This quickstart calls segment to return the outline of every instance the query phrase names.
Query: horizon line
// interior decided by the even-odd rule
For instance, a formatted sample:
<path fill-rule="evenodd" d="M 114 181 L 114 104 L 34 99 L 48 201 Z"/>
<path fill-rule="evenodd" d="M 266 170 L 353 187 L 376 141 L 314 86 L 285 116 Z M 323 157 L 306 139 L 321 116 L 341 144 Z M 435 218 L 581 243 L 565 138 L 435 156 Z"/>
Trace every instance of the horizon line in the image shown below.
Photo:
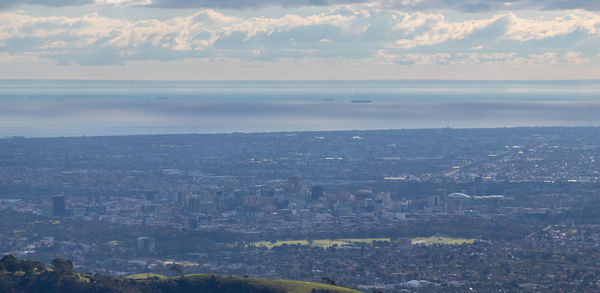
<path fill-rule="evenodd" d="M 11 139 L 49 139 L 72 138 L 89 138 L 112 137 L 150 136 L 174 136 L 197 135 L 249 135 L 272 134 L 285 134 L 308 133 L 339 132 L 366 132 L 389 131 L 412 131 L 416 130 L 423 131 L 448 130 L 491 130 L 514 129 L 521 129 L 532 128 L 540 129 L 559 128 L 563 129 L 584 128 L 600 128 L 600 125 L 522 125 L 524 126 L 488 127 L 453 127 L 449 126 L 445 127 L 406 128 L 358 129 L 309 130 L 271 131 L 243 131 L 221 132 L 203 132 L 159 133 L 117 134 L 95 135 L 87 135 L 83 134 L 79 135 L 47 136 L 28 136 L 22 135 L 0 136 L 0 140 Z"/>
<path fill-rule="evenodd" d="M 600 78 L 594 79 L 291 79 L 287 80 L 279 79 L 217 79 L 195 80 L 188 80 L 184 79 L 180 80 L 174 79 L 97 79 L 59 79 L 17 78 L 0 78 L 0 81 L 107 81 L 116 82 L 120 81 L 127 82 L 154 82 L 158 81 L 169 82 L 338 82 L 373 81 L 437 81 L 460 82 L 539 82 L 576 81 L 600 82 Z"/>

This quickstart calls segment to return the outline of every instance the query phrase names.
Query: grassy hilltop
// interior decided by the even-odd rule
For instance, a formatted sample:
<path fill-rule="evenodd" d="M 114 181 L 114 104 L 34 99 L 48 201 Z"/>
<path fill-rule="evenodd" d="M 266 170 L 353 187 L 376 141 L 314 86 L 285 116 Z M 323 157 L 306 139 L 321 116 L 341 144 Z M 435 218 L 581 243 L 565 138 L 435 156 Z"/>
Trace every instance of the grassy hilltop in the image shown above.
<path fill-rule="evenodd" d="M 244 283 L 256 288 L 264 288 L 278 292 L 299 293 L 310 292 L 314 289 L 319 292 L 355 293 L 360 291 L 358 291 L 342 287 L 325 284 L 300 281 L 274 279 L 252 278 L 203 274 L 192 274 L 190 275 L 185 275 L 183 280 L 197 281 L 206 281 L 212 278 L 219 282 L 228 283 Z M 140 282 L 165 282 L 181 280 L 181 278 L 173 278 L 158 274 L 137 274 L 126 277 L 126 279 L 133 280 Z"/>
<path fill-rule="evenodd" d="M 15 292 L 59 292 L 63 293 L 78 292 L 121 292 L 125 293 L 134 292 L 180 293 L 193 292 L 239 292 L 262 293 L 288 292 L 292 293 L 329 292 L 349 293 L 358 291 L 332 285 L 297 281 L 225 276 L 201 274 L 187 275 L 180 277 L 171 277 L 155 274 L 139 274 L 121 278 L 115 278 L 101 275 L 81 274 L 74 271 L 70 261 L 56 259 L 53 263 L 54 269 L 46 268 L 44 264 L 38 262 L 19 260 L 9 254 L 0 260 L 0 292 L 10 293 Z"/>

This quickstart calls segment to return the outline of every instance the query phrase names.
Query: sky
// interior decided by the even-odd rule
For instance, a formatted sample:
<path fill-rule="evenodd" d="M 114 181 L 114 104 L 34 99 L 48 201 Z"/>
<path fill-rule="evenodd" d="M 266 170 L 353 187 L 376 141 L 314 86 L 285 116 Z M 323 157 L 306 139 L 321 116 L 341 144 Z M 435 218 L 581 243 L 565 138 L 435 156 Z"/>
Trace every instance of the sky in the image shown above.
<path fill-rule="evenodd" d="M 325 0 L 40 0 L 8 1 L 0 0 L 0 79 L 104 79 L 157 80 L 318 80 L 391 79 L 540 80 L 567 79 L 600 79 L 600 0 L 403 0 L 399 1 Z"/>

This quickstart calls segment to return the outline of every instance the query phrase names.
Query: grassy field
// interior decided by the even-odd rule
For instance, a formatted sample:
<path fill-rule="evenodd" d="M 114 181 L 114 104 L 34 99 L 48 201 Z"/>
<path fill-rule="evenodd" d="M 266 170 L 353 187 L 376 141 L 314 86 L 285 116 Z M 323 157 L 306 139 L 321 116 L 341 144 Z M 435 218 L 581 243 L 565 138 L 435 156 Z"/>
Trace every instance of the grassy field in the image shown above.
<path fill-rule="evenodd" d="M 216 275 L 216 277 L 224 281 L 230 280 L 231 281 L 242 281 L 255 286 L 271 288 L 282 290 L 289 293 L 310 293 L 314 289 L 320 289 L 329 290 L 333 292 L 346 293 L 359 293 L 360 291 L 341 287 L 318 283 L 299 281 L 273 279 L 251 278 L 247 278 L 231 276 L 224 276 Z M 140 281 L 145 280 L 153 281 L 157 280 L 165 280 L 170 278 L 166 276 L 157 274 L 135 274 L 124 278 L 128 279 L 132 279 Z M 209 278 L 213 275 L 205 274 L 192 274 L 188 275 L 185 275 L 185 278 Z"/>
<path fill-rule="evenodd" d="M 165 280 L 169 278 L 169 277 L 163 275 L 157 274 L 147 273 L 144 273 L 140 274 L 136 274 L 124 277 L 127 279 L 140 280 L 158 279 L 161 280 Z"/>
<path fill-rule="evenodd" d="M 361 243 L 372 244 L 373 241 L 378 241 L 389 242 L 392 240 L 389 238 L 358 238 L 356 239 L 332 239 L 306 240 L 289 240 L 273 242 L 264 241 L 258 242 L 253 243 L 253 245 L 258 247 L 262 246 L 270 249 L 277 246 L 288 245 L 300 245 L 324 248 L 324 249 L 335 245 L 339 246 L 348 245 L 353 245 L 357 243 Z"/>
<path fill-rule="evenodd" d="M 250 279 L 250 283 L 263 286 L 280 289 L 290 293 L 308 293 L 315 289 L 329 290 L 334 292 L 345 293 L 355 293 L 359 291 L 341 287 L 323 284 L 317 283 L 298 281 L 285 280 L 263 279 Z"/>
<path fill-rule="evenodd" d="M 429 245 L 439 244 L 446 245 L 455 245 L 468 244 L 472 244 L 478 239 L 455 238 L 449 237 L 435 236 L 430 237 L 419 237 L 411 239 L 411 244 L 416 245 L 420 244 Z"/>

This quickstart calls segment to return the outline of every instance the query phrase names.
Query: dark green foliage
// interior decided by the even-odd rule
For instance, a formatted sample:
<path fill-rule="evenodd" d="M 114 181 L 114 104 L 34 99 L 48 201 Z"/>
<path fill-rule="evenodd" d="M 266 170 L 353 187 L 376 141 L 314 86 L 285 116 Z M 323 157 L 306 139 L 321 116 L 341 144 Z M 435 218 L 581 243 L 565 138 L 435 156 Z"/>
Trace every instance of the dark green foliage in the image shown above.
<path fill-rule="evenodd" d="M 170 271 L 174 272 L 178 277 L 182 278 L 184 275 L 183 271 L 183 267 L 182 266 L 178 264 L 175 264 L 170 267 Z"/>
<path fill-rule="evenodd" d="M 333 280 L 327 277 L 323 277 L 321 280 L 321 284 L 322 283 L 330 285 L 334 285 L 335 287 L 336 283 L 334 280 Z"/>
<path fill-rule="evenodd" d="M 11 255 L 5 255 L 0 261 L 0 268 L 3 272 L 6 271 L 13 272 L 18 270 L 19 261 L 13 256 Z"/>
<path fill-rule="evenodd" d="M 68 275 L 73 275 L 73 266 L 72 262 L 68 260 L 58 259 L 54 259 L 52 262 L 53 267 L 54 265 L 54 270 L 57 274 L 61 276 Z"/>
<path fill-rule="evenodd" d="M 115 292 L 120 293 L 152 292 L 171 293 L 203 292 L 210 293 L 216 292 L 231 293 L 237 292 L 260 293 L 273 293 L 281 291 L 270 288 L 253 285 L 239 279 L 218 278 L 214 276 L 207 278 L 183 278 L 151 281 L 143 280 L 118 279 L 100 275 L 81 275 L 74 272 L 71 261 L 59 259 L 53 261 L 54 270 L 48 270 L 42 263 L 15 259 L 13 255 L 7 255 L 0 260 L 0 293 L 20 293 L 24 292 L 39 293 L 69 293 L 74 292 L 109 293 Z"/>
<path fill-rule="evenodd" d="M 213 276 L 209 278 L 188 278 L 170 279 L 166 281 L 142 283 L 138 283 L 137 286 L 145 292 L 186 293 L 206 292 L 207 293 L 233 293 L 237 292 L 260 293 L 281 292 L 270 288 L 263 288 L 251 285 L 244 281 L 219 278 Z"/>

